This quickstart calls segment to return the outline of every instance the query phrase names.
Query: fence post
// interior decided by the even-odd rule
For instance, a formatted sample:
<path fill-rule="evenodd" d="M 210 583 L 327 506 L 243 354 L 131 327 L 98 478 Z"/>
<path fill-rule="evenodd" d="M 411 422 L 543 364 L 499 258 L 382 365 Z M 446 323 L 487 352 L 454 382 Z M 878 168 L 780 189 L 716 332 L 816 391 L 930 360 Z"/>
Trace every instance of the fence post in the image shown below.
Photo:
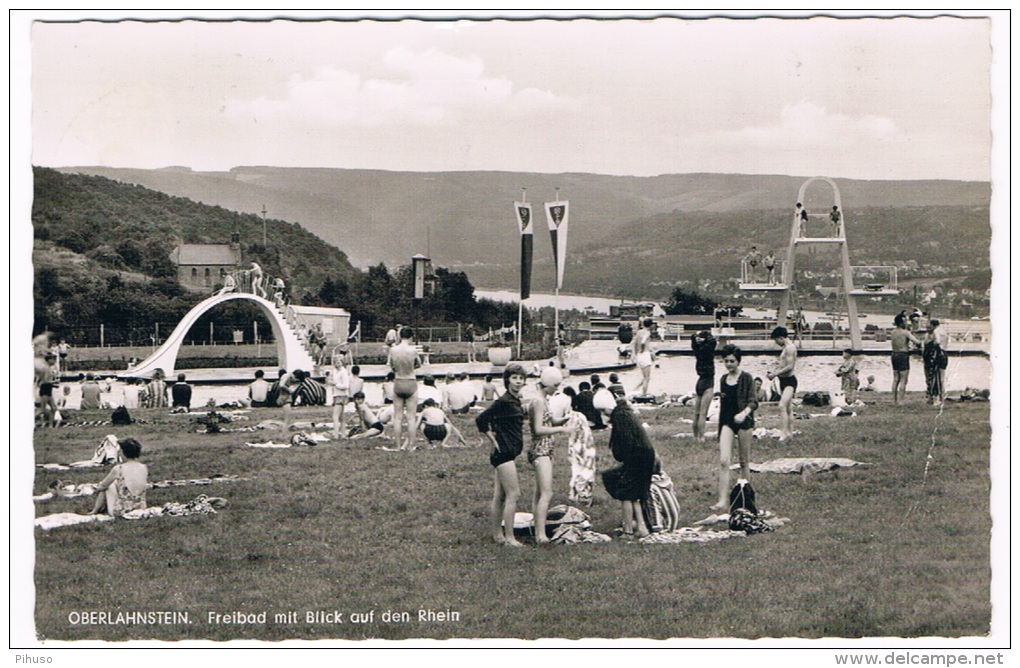
<path fill-rule="evenodd" d="M 104 324 L 100 322 L 100 348 L 104 347 Z"/>

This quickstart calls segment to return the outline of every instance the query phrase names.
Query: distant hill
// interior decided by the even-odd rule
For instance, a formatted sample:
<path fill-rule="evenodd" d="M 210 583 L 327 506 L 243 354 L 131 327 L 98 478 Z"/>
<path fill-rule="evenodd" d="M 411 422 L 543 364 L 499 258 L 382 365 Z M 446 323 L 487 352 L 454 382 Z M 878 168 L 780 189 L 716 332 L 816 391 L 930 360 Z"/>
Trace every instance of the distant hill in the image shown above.
<path fill-rule="evenodd" d="M 104 177 L 61 173 L 52 169 L 35 168 L 32 219 L 35 238 L 75 252 L 111 269 L 124 270 L 155 278 L 173 275 L 170 253 L 177 243 L 229 243 L 234 232 L 239 235 L 245 260 L 257 259 L 269 273 L 288 277 L 294 295 L 305 289 L 317 290 L 326 278 L 349 278 L 357 272 L 341 250 L 297 225 L 275 219 L 265 220 L 268 247 L 263 247 L 263 219 L 251 214 L 241 215 L 218 206 L 211 206 L 136 185 L 130 185 Z"/>
<path fill-rule="evenodd" d="M 293 221 L 344 251 L 356 266 L 368 266 L 379 262 L 398 267 L 416 253 L 428 253 L 437 264 L 467 273 L 476 286 L 514 287 L 519 243 L 511 204 L 527 187 L 527 199 L 536 203 L 536 285 L 551 283 L 551 252 L 540 204 L 557 196 L 570 201 L 570 261 L 591 267 L 591 271 L 569 270 L 571 291 L 601 290 L 623 294 L 655 282 L 734 274 L 735 268 L 721 269 L 751 243 L 783 249 L 789 232 L 789 215 L 804 177 L 769 175 L 683 174 L 652 177 L 625 177 L 575 173 L 447 172 L 429 173 L 331 169 L 239 167 L 227 172 L 195 172 L 179 168 L 148 170 L 78 167 L 59 171 L 98 175 L 256 216 L 264 207 L 272 217 Z M 983 182 L 931 181 L 867 181 L 838 179 L 853 253 L 864 262 L 923 260 L 931 247 L 959 253 L 958 264 L 988 266 L 990 184 Z M 827 210 L 832 204 L 829 188 L 819 183 L 808 191 L 805 204 L 809 210 Z"/>

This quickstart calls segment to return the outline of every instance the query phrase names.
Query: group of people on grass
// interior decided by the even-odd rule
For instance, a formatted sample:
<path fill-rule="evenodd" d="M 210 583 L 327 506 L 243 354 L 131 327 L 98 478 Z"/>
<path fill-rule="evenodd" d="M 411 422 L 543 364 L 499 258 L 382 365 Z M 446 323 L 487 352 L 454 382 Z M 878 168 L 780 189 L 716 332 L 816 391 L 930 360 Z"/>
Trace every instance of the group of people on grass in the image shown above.
<path fill-rule="evenodd" d="M 542 370 L 538 382 L 538 396 L 525 406 L 521 397 L 528 378 L 523 366 L 510 364 L 503 373 L 504 392 L 475 419 L 478 429 L 491 443 L 490 465 L 495 469 L 490 521 L 493 541 L 512 546 L 522 545 L 514 536 L 514 519 L 520 494 L 516 460 L 524 452 L 526 423 L 531 437 L 526 457 L 535 470 L 533 510 L 536 543 L 548 542 L 544 529 L 552 494 L 552 454 L 556 435 L 571 431 L 566 414 L 550 410 L 550 398 L 558 392 L 563 381 L 562 373 L 553 365 Z M 571 396 L 571 408 L 585 416 L 591 429 L 611 428 L 608 448 L 620 465 L 602 472 L 603 482 L 609 495 L 621 503 L 622 534 L 641 538 L 650 532 L 643 510 L 655 472 L 661 467 L 655 449 L 615 373 L 610 375 L 608 387 L 595 377 L 563 392 Z M 709 403 L 716 389 L 716 356 L 720 357 L 725 372 L 719 380 L 719 436 L 718 501 L 712 508 L 717 511 L 726 508 L 731 487 L 731 458 L 737 446 L 741 480 L 750 480 L 750 450 L 755 411 L 759 405 L 755 379 L 740 367 L 742 351 L 731 344 L 716 350 L 716 339 L 704 330 L 692 336 L 697 372 L 694 437 L 704 441 Z M 796 386 L 796 349 L 785 328 L 777 327 L 771 335 L 781 350 L 777 366 L 767 376 L 777 379 L 782 392 L 779 399 L 782 441 L 792 437 L 792 402 Z"/>
<path fill-rule="evenodd" d="M 890 336 L 892 352 L 893 384 L 892 391 L 895 404 L 904 398 L 910 370 L 910 356 L 912 352 L 921 351 L 925 376 L 926 402 L 940 408 L 943 404 L 946 396 L 945 374 L 948 364 L 948 353 L 949 335 L 938 319 L 929 318 L 921 336 L 915 335 L 912 330 L 919 329 L 919 320 L 923 314 L 916 310 L 908 315 L 905 310 L 894 316 L 894 328 Z"/>
<path fill-rule="evenodd" d="M 515 459 L 524 453 L 524 422 L 531 436 L 527 456 L 537 475 L 533 501 L 535 527 L 544 527 L 552 497 L 552 457 L 557 435 L 573 431 L 567 412 L 550 410 L 550 398 L 559 393 L 570 396 L 570 409 L 583 415 L 592 430 L 611 428 L 609 447 L 619 466 L 603 472 L 603 481 L 610 496 L 621 502 L 623 533 L 641 537 L 650 532 L 641 509 L 659 464 L 652 443 L 636 415 L 616 374 L 610 374 L 608 386 L 595 376 L 575 389 L 563 386 L 563 373 L 553 364 L 539 372 L 537 396 L 525 406 L 521 396 L 529 375 L 520 364 L 509 364 L 502 375 L 504 391 L 500 395 L 491 375 L 486 377 L 480 400 L 488 406 L 476 417 L 476 426 L 492 447 L 489 460 L 495 471 L 490 520 L 494 541 L 519 546 L 512 529 L 520 492 Z M 466 413 L 480 399 L 471 391 L 461 397 L 454 387 L 468 388 L 466 375 L 447 377 L 446 391 L 439 391 L 430 377 L 419 387 L 418 371 L 422 366 L 411 328 L 401 327 L 386 359 L 391 371 L 383 385 L 384 406 L 378 413 L 365 402 L 364 382 L 346 350 L 336 349 L 323 386 L 306 371 L 280 369 L 278 380 L 270 384 L 259 369 L 248 389 L 248 406 L 283 408 L 283 431 L 291 429 L 293 405 L 326 405 L 327 387 L 331 396 L 334 439 L 369 438 L 382 435 L 390 423 L 397 450 L 412 450 L 419 430 L 430 445 L 446 445 L 453 439 L 467 443 L 445 412 Z M 709 408 L 713 398 L 719 397 L 718 430 L 719 451 L 718 499 L 712 510 L 726 509 L 731 485 L 730 463 L 736 449 L 741 478 L 749 481 L 751 438 L 759 403 L 775 398 L 779 402 L 780 442 L 792 438 L 793 398 L 797 388 L 797 349 L 785 327 L 775 327 L 770 336 L 780 350 L 776 366 L 765 375 L 778 391 L 772 398 L 762 382 L 741 369 L 742 351 L 734 345 L 721 346 L 707 329 L 690 336 L 696 371 L 693 436 L 705 441 Z M 891 338 L 894 404 L 903 399 L 909 372 L 909 356 L 915 349 L 923 352 L 928 402 L 939 406 L 944 400 L 948 337 L 937 319 L 929 319 L 923 339 L 910 332 L 910 317 L 904 312 L 896 316 Z M 141 447 L 129 439 L 121 445 L 128 462 L 118 467 L 99 485 L 102 493 L 94 511 L 137 504 L 145 467 L 136 461 Z M 146 384 L 131 378 L 125 390 L 125 405 L 190 408 L 192 391 L 183 373 L 169 387 L 160 368 Z M 643 320 L 633 346 L 641 379 L 632 396 L 646 395 L 653 356 L 650 343 L 654 324 L 651 318 Z M 869 375 L 867 387 L 859 388 L 859 372 L 851 350 L 845 350 L 838 371 L 847 403 L 854 403 L 858 391 L 874 391 L 874 377 Z M 43 364 L 36 363 L 36 381 L 44 412 L 59 412 L 59 402 L 53 398 L 59 379 L 46 355 Z M 100 408 L 101 385 L 91 372 L 82 378 L 82 409 Z M 356 424 L 347 430 L 346 405 L 353 401 Z M 545 531 L 534 532 L 537 543 L 547 542 Z M 716 381 L 716 357 L 725 371 Z"/>
<path fill-rule="evenodd" d="M 720 453 L 718 483 L 718 500 L 713 509 L 720 510 L 726 507 L 730 490 L 729 471 L 734 444 L 738 450 L 742 479 L 750 480 L 749 461 L 752 433 L 755 426 L 754 413 L 761 402 L 771 399 L 761 380 L 740 369 L 742 352 L 737 346 L 727 345 L 717 351 L 717 341 L 708 330 L 704 330 L 692 335 L 691 346 L 695 356 L 695 369 L 697 376 L 695 391 L 695 414 L 693 432 L 696 439 L 705 440 L 709 408 L 715 395 L 715 357 L 719 356 L 726 372 L 718 383 L 719 402 L 718 435 Z M 796 375 L 797 349 L 785 327 L 776 327 L 771 333 L 771 338 L 781 350 L 776 367 L 767 373 L 767 378 L 777 384 L 780 424 L 780 442 L 793 438 L 793 400 L 798 384 Z"/>

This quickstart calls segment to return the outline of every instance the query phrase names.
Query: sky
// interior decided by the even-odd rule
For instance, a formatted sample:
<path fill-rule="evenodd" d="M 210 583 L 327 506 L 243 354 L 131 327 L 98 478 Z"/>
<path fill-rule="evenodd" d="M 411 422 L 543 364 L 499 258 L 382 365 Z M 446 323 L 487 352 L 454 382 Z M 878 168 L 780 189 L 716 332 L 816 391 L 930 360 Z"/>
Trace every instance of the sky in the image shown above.
<path fill-rule="evenodd" d="M 698 172 L 809 175 L 865 179 L 991 179 L 992 22 L 980 14 L 866 19 L 861 17 L 643 19 L 475 21 L 303 21 L 25 22 L 31 71 L 31 163 L 40 166 L 183 167 L 217 171 L 245 165 L 356 168 L 422 171 L 491 170 L 639 175 Z M 39 12 L 36 19 L 83 17 Z M 124 14 L 98 13 L 101 19 L 123 18 Z M 178 18 L 166 13 L 140 16 Z"/>

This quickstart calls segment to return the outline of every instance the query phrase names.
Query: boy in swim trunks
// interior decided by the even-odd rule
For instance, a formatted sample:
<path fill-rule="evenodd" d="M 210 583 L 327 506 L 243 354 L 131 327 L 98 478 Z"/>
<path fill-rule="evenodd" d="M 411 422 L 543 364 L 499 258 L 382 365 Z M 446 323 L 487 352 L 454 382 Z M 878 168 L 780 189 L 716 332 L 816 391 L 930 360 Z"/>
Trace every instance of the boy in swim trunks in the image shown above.
<path fill-rule="evenodd" d="M 398 449 L 411 449 L 414 437 L 414 427 L 416 419 L 418 384 L 415 370 L 423 365 L 413 342 L 413 330 L 409 327 L 402 327 L 399 332 L 400 342 L 390 349 L 388 362 L 394 374 L 393 388 L 394 396 L 394 435 Z M 406 442 L 402 439 L 402 427 L 406 415 L 408 430 Z"/>
<path fill-rule="evenodd" d="M 779 357 L 778 366 L 776 370 L 768 372 L 767 376 L 770 380 L 774 378 L 779 378 L 780 395 L 779 406 L 780 411 L 781 433 L 780 441 L 784 441 L 792 437 L 793 406 L 792 402 L 797 386 L 797 379 L 794 373 L 796 364 L 797 352 L 796 346 L 789 339 L 788 329 L 781 326 L 775 328 L 771 334 L 771 338 L 782 350 Z"/>
<path fill-rule="evenodd" d="M 756 273 L 756 269 L 762 257 L 756 246 L 752 246 L 748 254 L 743 258 L 748 267 L 748 282 L 755 283 Z"/>
<path fill-rule="evenodd" d="M 654 362 L 651 347 L 651 332 L 654 322 L 651 318 L 646 318 L 642 322 L 639 331 L 635 335 L 633 343 L 634 358 L 638 368 L 642 374 L 642 380 L 635 388 L 643 396 L 648 394 L 651 370 Z"/>
<path fill-rule="evenodd" d="M 382 417 L 376 415 L 366 403 L 364 393 L 360 391 L 351 396 L 355 406 L 355 412 L 362 423 L 363 430 L 359 433 L 350 435 L 350 440 L 356 440 L 384 435 L 385 423 Z"/>
<path fill-rule="evenodd" d="M 443 410 L 439 408 L 434 399 L 425 400 L 423 409 L 419 415 L 414 431 L 421 430 L 431 449 L 438 446 L 446 447 L 450 438 L 455 436 L 462 446 L 468 445 L 459 430 L 451 423 Z"/>
<path fill-rule="evenodd" d="M 521 403 L 520 395 L 528 376 L 520 363 L 510 363 L 504 371 L 503 378 L 506 391 L 475 419 L 480 432 L 489 439 L 493 447 L 490 457 L 490 463 L 494 468 L 494 491 L 490 509 L 490 524 L 493 540 L 497 543 L 515 547 L 523 546 L 513 534 L 514 521 L 520 490 L 515 460 L 523 450 L 523 426 L 526 414 Z"/>
<path fill-rule="evenodd" d="M 830 219 L 832 223 L 833 227 L 833 238 L 839 237 L 840 229 L 841 217 L 841 213 L 837 205 L 834 205 L 830 213 Z"/>
<path fill-rule="evenodd" d="M 763 264 L 768 274 L 768 285 L 775 285 L 775 273 L 774 273 L 776 262 L 775 254 L 770 250 L 763 259 Z"/>
<path fill-rule="evenodd" d="M 917 347 L 921 346 L 921 341 L 908 330 L 907 318 L 903 312 L 894 317 L 894 328 L 890 335 L 890 341 L 892 353 L 891 358 L 893 373 L 893 383 L 892 388 L 894 404 L 898 404 L 900 399 L 905 397 L 906 388 L 909 376 L 911 344 Z"/>

